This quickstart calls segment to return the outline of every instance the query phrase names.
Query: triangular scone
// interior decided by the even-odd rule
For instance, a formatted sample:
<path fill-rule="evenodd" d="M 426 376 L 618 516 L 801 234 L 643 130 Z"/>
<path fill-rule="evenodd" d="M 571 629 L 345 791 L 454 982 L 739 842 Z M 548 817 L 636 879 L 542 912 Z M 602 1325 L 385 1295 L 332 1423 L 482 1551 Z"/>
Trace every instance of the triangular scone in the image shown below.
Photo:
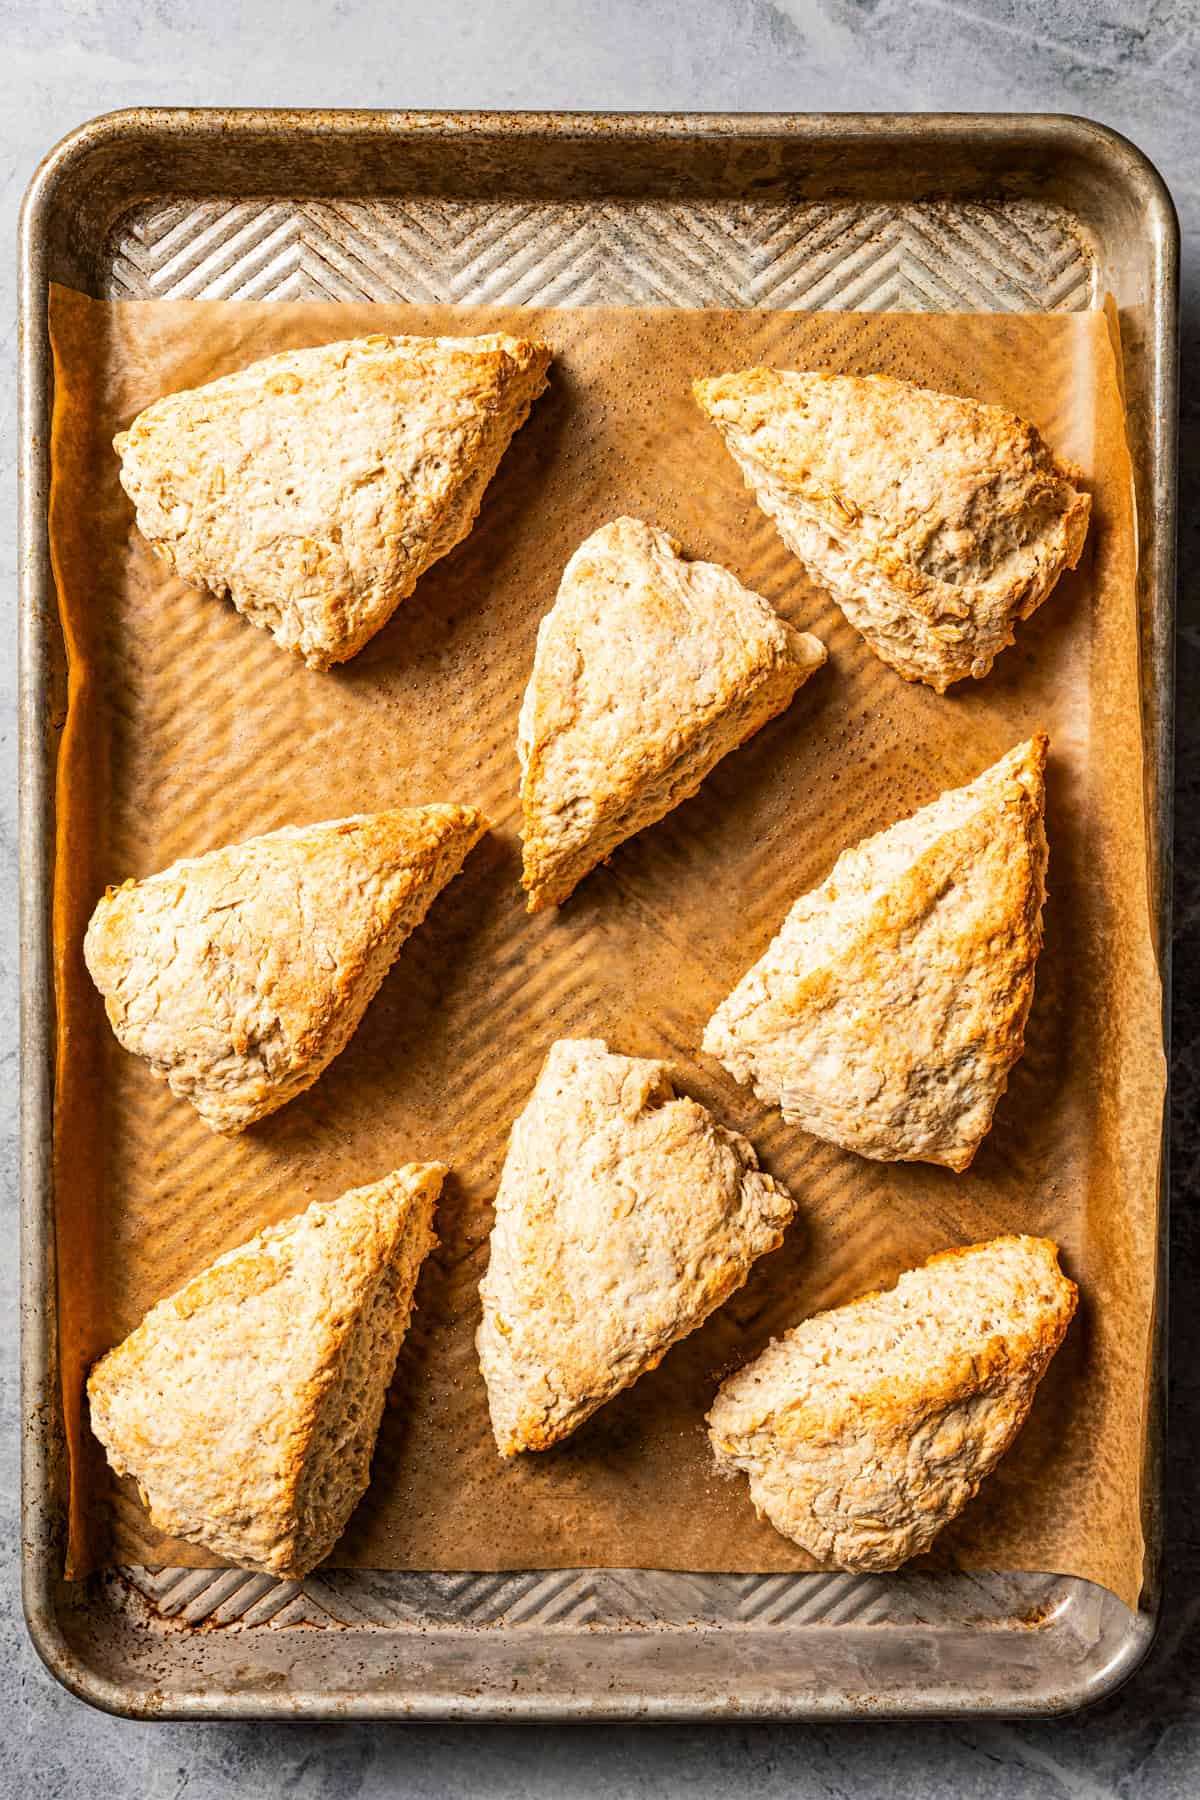
<path fill-rule="evenodd" d="M 922 1552 L 971 1499 L 1024 1425 L 1038 1385 L 1074 1316 L 1078 1290 L 1059 1270 L 1057 1246 L 1043 1238 L 1005 1237 L 970 1248 L 945 1252 L 901 1276 L 893 1288 L 815 1316 L 772 1343 L 757 1359 L 724 1382 L 709 1413 L 710 1439 L 719 1467 L 748 1474 L 753 1505 L 778 1530 L 823 1563 L 849 1570 L 887 1572 Z"/>
<path fill-rule="evenodd" d="M 384 625 L 427 568 L 468 535 L 496 466 L 544 385 L 551 352 L 544 344 L 497 334 L 473 338 L 371 337 L 277 354 L 205 385 L 156 400 L 114 439 L 123 485 L 136 507 L 138 528 L 184 581 L 223 597 L 317 670 L 349 659 Z"/>
<path fill-rule="evenodd" d="M 445 1171 L 439 1164 L 413 1164 L 258 1234 L 152 1308 L 138 1327 L 94 1366 L 88 1381 L 91 1424 L 118 1476 L 132 1475 L 155 1528 L 203 1546 L 241 1567 L 296 1579 L 328 1555 L 365 1489 L 384 1402 L 408 1323 L 419 1270 L 435 1239 L 430 1223 Z"/>
<path fill-rule="evenodd" d="M 755 1259 L 778 1246 L 795 1207 L 787 1190 L 760 1171 L 753 1146 L 689 1098 L 676 1098 L 665 1064 L 611 1054 L 600 1040 L 562 1040 L 553 1045 L 525 1110 L 515 1122 L 498 1192 L 488 1271 L 481 1285 L 483 1316 L 477 1340 L 496 1442 L 502 1455 L 545 1448 L 568 1435 L 603 1404 L 646 1372 L 743 1284 Z"/>
<path fill-rule="evenodd" d="M 579 547 L 565 569 L 554 606 L 540 624 L 532 673 L 520 714 L 518 745 L 523 774 L 524 884 L 531 912 L 565 901 L 577 883 L 616 846 L 693 794 L 715 764 L 789 704 L 799 686 L 826 660 L 824 645 L 781 620 L 770 605 L 719 565 L 685 561 L 670 535 L 633 518 L 621 518 L 600 528 Z"/>
<path fill-rule="evenodd" d="M 311 826 L 294 826 L 180 862 L 144 880 L 109 889 L 93 914 L 85 939 L 84 956 L 120 1043 L 141 1057 L 216 1130 L 233 1133 L 277 1109 L 310 1086 L 348 1042 L 399 950 L 487 827 L 482 814 L 467 806 L 435 805 L 363 815 Z"/>
<path fill-rule="evenodd" d="M 1048 739 L 1040 732 L 963 789 L 950 791 L 909 818 L 841 854 L 825 883 L 796 901 L 773 942 L 708 1022 L 702 1047 L 764 1100 L 780 1104 L 785 1118 L 820 1137 L 876 1160 L 929 1161 L 964 1170 L 986 1134 L 1011 1068 L 1021 1054 L 1042 937 L 1041 913 L 1045 895 L 1044 770 Z"/>
<path fill-rule="evenodd" d="M 1007 410 L 880 376 L 857 377 L 756 368 L 694 383 L 695 398 L 717 427 L 763 511 L 772 519 L 785 542 L 880 657 L 904 676 L 943 691 L 956 680 L 987 675 L 995 656 L 1013 641 L 1013 624 L 1031 614 L 1082 553 L 1091 498 L 1074 487 L 1080 471 L 1054 457 L 1035 428 Z"/>

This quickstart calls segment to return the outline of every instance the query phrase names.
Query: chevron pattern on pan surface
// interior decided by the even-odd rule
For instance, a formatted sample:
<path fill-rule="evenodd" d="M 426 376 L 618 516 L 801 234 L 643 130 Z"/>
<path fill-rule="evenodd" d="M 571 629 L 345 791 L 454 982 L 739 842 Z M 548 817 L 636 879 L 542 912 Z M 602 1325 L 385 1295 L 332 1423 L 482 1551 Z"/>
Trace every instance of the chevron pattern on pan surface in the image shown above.
<path fill-rule="evenodd" d="M 623 203 L 388 201 L 213 200 L 198 204 L 162 200 L 146 203 L 120 220 L 109 241 L 107 297 L 118 299 L 298 299 L 563 305 L 613 304 L 820 310 L 1083 310 L 1092 304 L 1095 272 L 1087 250 L 1058 210 L 1035 202 L 959 205 L 780 204 L 775 202 Z"/>
<path fill-rule="evenodd" d="M 918 1574 L 868 1578 L 841 1574 L 752 1576 L 613 1570 L 444 1574 L 327 1570 L 296 1583 L 234 1570 L 151 1568 L 123 1569 L 122 1578 L 158 1617 L 194 1626 L 307 1626 L 328 1629 L 495 1629 L 668 1628 L 705 1624 L 744 1628 L 962 1628 L 966 1616 L 974 1626 L 999 1626 L 1036 1606 L 1049 1612 L 1072 1584 L 1050 1576 L 976 1575 L 947 1579 Z"/>
<path fill-rule="evenodd" d="M 312 202 L 219 199 L 147 202 L 118 223 L 108 246 L 108 297 L 116 299 L 275 299 L 884 311 L 1073 311 L 1094 303 L 1095 268 L 1063 214 L 1035 203 L 945 207 L 748 203 L 468 204 L 429 200 Z M 910 1574 L 886 1579 L 832 1574 L 725 1575 L 613 1569 L 459 1574 L 331 1569 L 294 1583 L 230 1570 L 137 1567 L 123 1569 L 120 1579 L 158 1616 L 197 1626 L 348 1628 L 592 1629 L 637 1626 L 871 1630 L 896 1626 L 961 1631 L 966 1621 L 995 1627 L 1038 1608 L 1046 1615 L 1077 1584 L 1046 1576 Z M 227 1146 L 183 1119 L 167 1095 L 121 1109 L 121 1153 L 153 1168 L 163 1248 L 171 1252 L 195 1215 L 171 1209 L 181 1167 L 203 1159 L 208 1182 L 226 1185 L 234 1172 Z M 284 791 L 293 726 L 309 695 L 305 671 L 293 672 L 283 690 L 270 640 L 238 634 L 243 700 L 272 690 L 277 734 L 258 748 L 265 793 Z M 270 1213 L 293 1211 L 296 1199 L 261 1170 L 247 1195 L 245 1221 L 223 1216 L 188 1244 L 189 1259 L 207 1260 Z M 601 1004 L 596 993 L 570 991 L 568 960 L 550 953 L 538 968 L 539 1004 L 560 1031 L 583 1028 Z M 237 632 L 237 622 L 168 582 L 155 595 L 180 620 L 174 646 Z M 481 996 L 478 1064 L 462 1071 L 478 1101 L 490 1100 L 488 1014 L 521 976 L 499 944 L 492 967 L 498 981 Z M 135 676 L 144 691 L 115 730 L 127 740 L 167 729 L 155 708 L 157 638 L 150 638 Z M 436 983 L 442 952 L 419 934 L 405 954 L 409 980 L 418 992 Z M 659 832 L 659 866 L 694 855 L 695 816 L 681 816 Z M 628 907 L 637 907 L 647 859 L 634 849 L 608 873 Z M 695 1023 L 662 1015 L 657 1042 L 635 1046 L 641 1053 L 668 1054 L 689 1044 Z M 351 1103 L 347 1085 L 332 1080 L 314 1099 L 314 1131 L 325 1129 Z M 500 817 L 511 772 L 499 763 L 480 770 L 478 800 Z M 778 1119 L 754 1116 L 752 1135 L 771 1164 L 781 1161 L 787 1144 Z M 751 900 L 752 927 L 765 940 L 777 922 L 778 896 L 768 888 Z M 810 1202 L 819 1201 L 832 1157 L 818 1145 L 803 1172 Z M 472 1288 L 480 1272 L 472 1252 L 445 1273 L 453 1287 Z M 196 833 L 219 797 L 202 789 L 187 796 Z M 499 691 L 486 701 L 479 731 L 491 739 L 491 714 L 511 711 L 511 695 Z M 830 609 L 813 623 L 835 648 L 847 629 Z M 111 846 L 120 874 L 139 872 L 135 844 Z M 745 781 L 748 760 L 714 777 L 713 794 Z M 836 1239 L 823 1246 L 835 1286 L 841 1250 Z M 393 1027 L 382 999 L 373 1026 L 382 1040 Z M 458 903 L 465 925 L 473 920 L 471 889 L 465 883 Z M 343 705 L 369 705 L 348 680 Z M 164 806 L 176 799 L 168 782 L 153 798 Z M 789 565 L 776 548 L 781 592 Z M 212 654 L 196 658 L 201 672 L 217 665 Z M 483 1144 L 462 1149 L 482 1159 Z"/>

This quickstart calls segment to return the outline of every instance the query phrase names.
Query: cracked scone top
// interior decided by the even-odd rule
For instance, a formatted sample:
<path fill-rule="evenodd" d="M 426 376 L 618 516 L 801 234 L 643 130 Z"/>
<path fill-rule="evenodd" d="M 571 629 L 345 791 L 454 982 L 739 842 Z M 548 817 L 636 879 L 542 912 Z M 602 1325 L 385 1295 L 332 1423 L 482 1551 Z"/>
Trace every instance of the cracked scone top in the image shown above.
<path fill-rule="evenodd" d="M 823 884 L 796 900 L 774 940 L 709 1020 L 702 1044 L 733 1076 L 814 1135 L 875 1160 L 926 1161 L 966 1169 L 988 1129 L 1012 1067 L 1022 1053 L 1041 942 L 1047 848 L 1044 827 L 1045 733 L 1038 733 L 963 788 L 952 790 L 907 819 L 843 852 Z"/>
<path fill-rule="evenodd" d="M 97 1362 L 87 1382 L 91 1424 L 118 1476 L 132 1475 L 155 1528 L 205 1547 L 240 1567 L 298 1579 L 329 1553 L 365 1489 L 385 1399 L 409 1321 L 418 1273 L 435 1240 L 431 1220 L 445 1171 L 440 1164 L 413 1164 L 259 1233 L 152 1308 L 132 1334 Z"/>
<path fill-rule="evenodd" d="M 552 352 L 542 343 L 496 334 L 458 338 L 378 335 L 274 355 L 200 387 L 166 396 L 148 406 L 114 442 L 141 533 L 185 582 L 223 597 L 317 670 L 351 658 L 383 626 L 429 567 L 468 535 L 500 458 L 543 387 Z"/>
<path fill-rule="evenodd" d="M 621 843 L 693 794 L 716 763 L 789 705 L 797 690 L 827 658 L 821 641 L 788 625 L 769 604 L 717 564 L 686 561 L 675 538 L 641 521 L 622 517 L 599 528 L 575 551 L 564 572 L 554 605 L 539 626 L 534 664 L 518 722 L 524 850 L 523 882 L 530 912 L 563 902 L 582 878 Z"/>
<path fill-rule="evenodd" d="M 110 889 L 96 907 L 85 937 L 84 957 L 120 1044 L 140 1057 L 214 1129 L 233 1133 L 276 1110 L 311 1085 L 349 1040 L 404 942 L 486 829 L 484 816 L 468 806 L 434 805 L 361 815 L 312 826 L 291 826 L 172 865 L 150 877 Z"/>
<path fill-rule="evenodd" d="M 1063 572 L 1078 563 L 1088 526 L 1091 498 L 1074 487 L 1080 471 L 1056 458 L 1034 427 L 1007 410 L 878 375 L 860 377 L 756 368 L 694 382 L 695 399 L 717 428 L 760 505 L 787 544 L 878 655 L 905 677 L 943 691 L 955 681 L 986 676 L 996 655 L 1013 641 L 1013 626 L 1040 607 Z"/>
<path fill-rule="evenodd" d="M 785 1188 L 760 1171 L 752 1145 L 690 1098 L 676 1097 L 664 1063 L 615 1055 L 600 1040 L 561 1040 L 552 1046 L 530 1100 L 513 1127 L 496 1202 L 488 1269 L 480 1288 L 484 1312 L 477 1339 L 496 1443 L 502 1455 L 546 1448 L 571 1433 L 603 1404 L 649 1369 L 743 1284 L 755 1259 L 779 1245 L 795 1207 Z"/>
<path fill-rule="evenodd" d="M 719 1467 L 747 1475 L 756 1512 L 822 1563 L 847 1570 L 885 1572 L 920 1554 L 971 1499 L 1025 1423 L 1038 1385 L 1074 1316 L 1078 1290 L 1059 1270 L 1057 1246 L 1034 1237 L 1004 1237 L 965 1249 L 945 1252 L 901 1276 L 894 1287 L 807 1319 L 722 1384 L 709 1415 L 710 1441 Z"/>

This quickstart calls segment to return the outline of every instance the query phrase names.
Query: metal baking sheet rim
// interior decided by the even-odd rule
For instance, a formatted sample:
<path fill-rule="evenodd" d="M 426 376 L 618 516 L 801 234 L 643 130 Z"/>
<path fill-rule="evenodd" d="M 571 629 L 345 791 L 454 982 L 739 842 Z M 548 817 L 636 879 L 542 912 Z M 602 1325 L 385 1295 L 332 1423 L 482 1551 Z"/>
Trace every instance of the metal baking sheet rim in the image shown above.
<path fill-rule="evenodd" d="M 104 1710 L 129 1717 L 678 1718 L 916 1717 L 983 1712 L 1036 1715 L 1064 1713 L 1107 1696 L 1135 1671 L 1151 1646 L 1158 1614 L 1165 1381 L 1167 1246 L 1167 1132 L 1164 1118 L 1159 1259 L 1147 1493 L 1147 1580 L 1140 1610 L 1125 1615 L 1114 1643 L 1098 1628 L 1092 1660 L 1029 1693 L 1002 1697 L 936 1684 L 904 1693 L 831 1685 L 786 1692 L 689 1681 L 686 1653 L 675 1685 L 657 1694 L 617 1693 L 603 1680 L 602 1656 L 582 1659 L 594 1685 L 521 1692 L 498 1674 L 451 1693 L 410 1680 L 385 1693 L 364 1693 L 337 1683 L 307 1689 L 269 1679 L 262 1686 L 215 1692 L 211 1683 L 173 1691 L 116 1680 L 79 1653 L 66 1632 L 63 1615 L 87 1612 L 88 1584 L 63 1583 L 62 1435 L 56 1377 L 55 1258 L 50 1150 L 53 1097 L 53 1013 L 49 921 L 53 850 L 53 804 L 56 614 L 46 529 L 51 389 L 45 294 L 53 277 L 51 236 L 59 207 L 91 165 L 139 144 L 187 144 L 194 157 L 245 143 L 318 154 L 329 148 L 482 140 L 500 149 L 587 144 L 618 157 L 635 144 L 641 158 L 689 145 L 744 147 L 775 141 L 812 152 L 819 169 L 833 171 L 847 148 L 895 180 L 896 150 L 956 152 L 981 164 L 1030 159 L 1036 186 L 1051 158 L 1095 173 L 1136 210 L 1146 259 L 1146 420 L 1140 505 L 1150 509 L 1147 576 L 1140 589 L 1144 620 L 1143 693 L 1155 916 L 1164 988 L 1164 1031 L 1169 1033 L 1175 515 L 1178 352 L 1178 227 L 1170 195 L 1156 169 L 1128 139 L 1090 120 L 1058 115 L 681 115 L 359 112 L 139 109 L 102 116 L 78 128 L 49 153 L 29 185 L 21 215 L 19 371 L 20 493 L 19 630 L 22 1469 L 22 1584 L 27 1628 L 48 1670 L 75 1695 Z M 845 197 L 835 174 L 819 172 L 805 198 Z M 501 1627 L 486 1633 L 497 1662 L 503 1659 L 505 1638 Z M 124 209 L 145 196 L 128 187 L 119 197 Z M 607 1634 L 628 1650 L 633 1632 Z"/>

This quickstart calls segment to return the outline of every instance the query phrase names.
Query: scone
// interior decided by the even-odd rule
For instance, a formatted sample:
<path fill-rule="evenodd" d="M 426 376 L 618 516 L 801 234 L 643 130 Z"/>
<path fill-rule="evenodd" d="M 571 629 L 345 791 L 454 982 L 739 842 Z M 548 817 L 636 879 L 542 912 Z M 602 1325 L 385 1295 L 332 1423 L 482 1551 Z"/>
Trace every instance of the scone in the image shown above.
<path fill-rule="evenodd" d="M 602 526 L 579 547 L 565 569 L 554 606 L 540 624 L 532 673 L 520 713 L 518 749 L 521 764 L 525 886 L 530 912 L 563 902 L 585 875 L 620 843 L 694 793 L 715 764 L 789 704 L 798 688 L 827 658 L 823 644 L 783 622 L 769 604 L 718 565 L 683 560 L 678 543 L 665 532 L 629 517 Z"/>
<path fill-rule="evenodd" d="M 430 566 L 468 535 L 502 455 L 543 387 L 552 352 L 542 343 L 496 334 L 475 338 L 370 337 L 274 355 L 201 387 L 159 398 L 114 439 L 124 487 L 135 505 L 138 527 L 161 558 L 187 583 L 223 597 L 316 670 L 350 659 L 383 626 Z"/>
<path fill-rule="evenodd" d="M 776 937 L 707 1024 L 702 1047 L 804 1130 L 872 1159 L 938 1163 L 965 1170 L 988 1130 L 1011 1068 L 1022 1052 L 1041 941 L 1047 848 L 1044 827 L 1045 734 L 1039 732 L 963 789 L 951 790 L 912 816 L 841 854 L 825 883 L 796 901 Z"/>
<path fill-rule="evenodd" d="M 719 1467 L 747 1474 L 755 1510 L 822 1563 L 853 1571 L 888 1572 L 923 1551 L 975 1494 L 1025 1423 L 1038 1385 L 1074 1316 L 1078 1290 L 1059 1270 L 1057 1246 L 1043 1238 L 1004 1237 L 966 1249 L 945 1252 L 901 1276 L 893 1288 L 810 1318 L 778 1340 L 721 1386 L 709 1416 L 710 1440 Z"/>
<path fill-rule="evenodd" d="M 468 806 L 436 805 L 355 816 L 314 826 L 292 826 L 172 865 L 151 877 L 109 889 L 94 911 L 85 939 L 84 956 L 119 1042 L 140 1057 L 215 1130 L 234 1133 L 277 1109 L 310 1086 L 346 1045 L 401 947 L 487 827 L 483 815 Z"/>
<path fill-rule="evenodd" d="M 152 1308 L 132 1334 L 95 1364 L 87 1384 L 91 1424 L 118 1476 L 133 1475 L 152 1523 L 158 1530 L 200 1545 L 244 1569 L 297 1579 L 327 1556 L 368 1484 L 370 1464 L 396 1357 L 408 1327 L 419 1269 L 436 1240 L 430 1223 L 445 1171 L 439 1164 L 413 1164 L 258 1234 Z"/>
<path fill-rule="evenodd" d="M 742 1285 L 755 1259 L 778 1246 L 795 1207 L 788 1191 L 759 1170 L 754 1148 L 689 1098 L 676 1098 L 665 1064 L 613 1054 L 599 1040 L 561 1040 L 552 1046 L 529 1103 L 514 1125 L 498 1193 L 477 1343 L 500 1455 L 546 1448 L 568 1435 L 609 1399 L 636 1380 Z"/>
<path fill-rule="evenodd" d="M 1013 641 L 1013 626 L 1041 605 L 1062 573 L 1077 564 L 1087 531 L 1091 497 L 1075 488 L 1081 472 L 1054 456 L 1035 428 L 1007 410 L 877 375 L 858 377 L 757 368 L 694 382 L 695 399 L 719 430 L 755 497 L 784 540 L 878 655 L 906 678 L 925 682 L 940 693 L 959 679 L 986 676 L 996 655 Z"/>

